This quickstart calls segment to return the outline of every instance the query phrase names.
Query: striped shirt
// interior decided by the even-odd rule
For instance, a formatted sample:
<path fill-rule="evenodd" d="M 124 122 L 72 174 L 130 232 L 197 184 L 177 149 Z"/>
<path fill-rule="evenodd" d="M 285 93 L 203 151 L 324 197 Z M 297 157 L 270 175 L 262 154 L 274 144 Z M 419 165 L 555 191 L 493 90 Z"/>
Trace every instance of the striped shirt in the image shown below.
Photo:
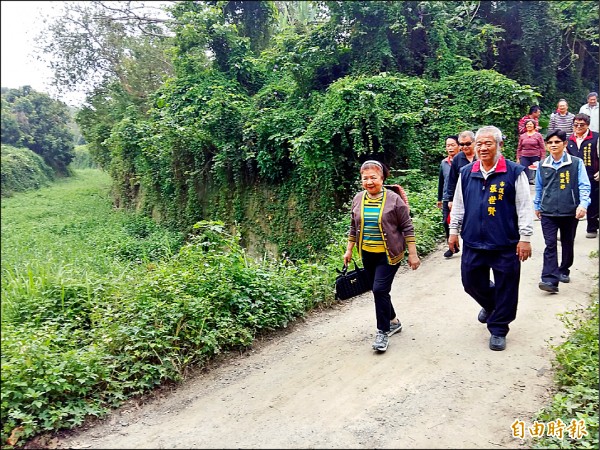
<path fill-rule="evenodd" d="M 573 125 L 574 113 L 567 112 L 564 116 L 557 112 L 551 113 L 547 134 L 551 133 L 558 129 L 564 131 L 568 136 L 573 133 Z"/>
<path fill-rule="evenodd" d="M 364 203 L 363 217 L 364 223 L 362 245 L 361 250 L 376 253 L 381 253 L 385 252 L 385 249 L 379 224 L 380 224 L 380 219 L 383 201 L 383 196 L 377 199 L 371 199 L 366 196 Z"/>

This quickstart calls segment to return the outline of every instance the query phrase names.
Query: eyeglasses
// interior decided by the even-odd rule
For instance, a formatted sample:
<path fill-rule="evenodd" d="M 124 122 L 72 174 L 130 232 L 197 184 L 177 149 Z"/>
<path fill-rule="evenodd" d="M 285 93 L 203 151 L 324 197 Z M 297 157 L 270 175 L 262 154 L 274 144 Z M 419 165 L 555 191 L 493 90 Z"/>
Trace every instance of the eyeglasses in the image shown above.
<path fill-rule="evenodd" d="M 461 146 L 469 146 L 473 144 L 472 140 L 471 142 L 466 142 L 460 143 L 459 141 L 458 145 Z"/>
<path fill-rule="evenodd" d="M 588 126 L 588 124 L 584 123 L 576 123 L 572 125 L 574 126 L 572 127 L 576 128 Z"/>

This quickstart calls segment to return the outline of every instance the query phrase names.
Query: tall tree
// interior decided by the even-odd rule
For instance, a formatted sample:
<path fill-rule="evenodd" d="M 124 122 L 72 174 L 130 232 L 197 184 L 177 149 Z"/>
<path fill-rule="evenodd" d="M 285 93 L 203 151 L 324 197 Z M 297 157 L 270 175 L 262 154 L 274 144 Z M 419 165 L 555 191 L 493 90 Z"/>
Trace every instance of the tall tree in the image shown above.
<path fill-rule="evenodd" d="M 54 72 L 54 83 L 60 91 L 80 89 L 87 94 L 92 94 L 96 88 L 105 86 L 107 82 L 118 81 L 131 97 L 132 102 L 143 105 L 149 94 L 156 90 L 172 72 L 172 65 L 170 59 L 165 53 L 168 43 L 169 31 L 167 25 L 170 20 L 163 6 L 159 7 L 149 2 L 113 2 L 92 1 L 88 2 L 64 2 L 62 13 L 36 36 L 36 42 L 39 49 L 39 58 L 47 62 Z"/>

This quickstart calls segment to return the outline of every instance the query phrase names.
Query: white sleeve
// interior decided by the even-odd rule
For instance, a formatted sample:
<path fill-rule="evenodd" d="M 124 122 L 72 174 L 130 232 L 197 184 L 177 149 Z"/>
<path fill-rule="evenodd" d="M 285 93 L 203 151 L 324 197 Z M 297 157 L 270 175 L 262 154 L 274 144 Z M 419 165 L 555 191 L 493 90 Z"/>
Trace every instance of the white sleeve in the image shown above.
<path fill-rule="evenodd" d="M 459 174 L 455 190 L 453 199 L 452 208 L 450 214 L 449 234 L 454 235 L 458 235 L 463 221 L 464 213 L 464 202 L 463 198 L 462 191 L 461 175 Z"/>
<path fill-rule="evenodd" d="M 521 241 L 529 242 L 530 238 L 533 233 L 533 203 L 531 198 L 528 178 L 523 170 L 516 181 L 516 196 L 515 200 L 518 219 L 518 226 Z"/>

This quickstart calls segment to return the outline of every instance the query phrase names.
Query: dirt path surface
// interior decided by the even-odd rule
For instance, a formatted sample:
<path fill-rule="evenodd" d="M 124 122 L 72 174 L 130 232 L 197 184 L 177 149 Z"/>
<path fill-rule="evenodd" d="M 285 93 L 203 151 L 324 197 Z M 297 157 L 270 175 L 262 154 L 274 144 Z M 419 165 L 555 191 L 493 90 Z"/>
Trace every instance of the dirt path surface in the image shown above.
<path fill-rule="evenodd" d="M 505 352 L 495 352 L 488 349 L 489 332 L 476 318 L 480 307 L 463 291 L 460 279 L 460 253 L 447 260 L 442 257 L 444 247 L 425 258 L 417 271 L 400 268 L 391 293 L 404 330 L 391 337 L 387 352 L 379 355 L 371 349 L 375 328 L 374 305 L 369 293 L 298 321 L 290 330 L 181 384 L 167 395 L 160 395 L 140 406 L 133 401 L 92 427 L 70 433 L 54 443 L 60 448 L 132 449 L 243 448 L 514 448 L 526 445 L 512 436 L 511 425 L 518 417 L 529 426 L 535 413 L 547 404 L 552 381 L 550 345 L 563 341 L 564 327 L 556 314 L 589 305 L 589 294 L 597 283 L 597 259 L 589 259 L 590 251 L 598 249 L 598 239 L 585 239 L 585 221 L 579 223 L 570 284 L 560 284 L 560 294 L 548 294 L 538 289 L 544 247 L 539 220 L 534 223 L 533 258 L 523 263 L 518 314 L 510 329 Z"/>

